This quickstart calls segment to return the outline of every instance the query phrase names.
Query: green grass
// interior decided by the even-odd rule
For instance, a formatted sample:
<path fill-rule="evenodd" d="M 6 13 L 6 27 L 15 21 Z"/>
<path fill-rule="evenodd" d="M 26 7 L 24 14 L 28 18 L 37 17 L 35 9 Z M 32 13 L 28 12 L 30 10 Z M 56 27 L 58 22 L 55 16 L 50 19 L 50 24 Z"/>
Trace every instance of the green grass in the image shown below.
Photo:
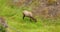
<path fill-rule="evenodd" d="M 49 19 L 45 19 L 39 18 L 37 16 L 37 23 L 33 22 L 35 21 L 30 22 L 29 18 L 27 17 L 23 20 L 22 18 L 23 14 L 22 16 L 22 12 L 25 8 L 27 10 L 31 10 L 31 8 L 27 7 L 22 7 L 24 6 L 19 7 L 19 8 L 15 6 L 13 7 L 6 5 L 6 1 L 4 0 L 0 0 L 0 16 L 4 16 L 5 18 L 8 23 L 9 26 L 11 26 L 7 28 L 9 32 L 17 32 L 17 30 L 20 32 L 60 32 L 60 20 L 55 20 L 57 21 Z"/>

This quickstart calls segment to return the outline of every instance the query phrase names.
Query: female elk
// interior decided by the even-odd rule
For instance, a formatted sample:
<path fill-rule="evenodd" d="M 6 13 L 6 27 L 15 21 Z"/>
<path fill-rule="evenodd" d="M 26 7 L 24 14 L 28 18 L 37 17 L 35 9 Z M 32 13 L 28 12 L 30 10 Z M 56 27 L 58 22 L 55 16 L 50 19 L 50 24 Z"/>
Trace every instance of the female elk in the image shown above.
<path fill-rule="evenodd" d="M 32 18 L 36 23 L 36 20 L 33 16 L 32 12 L 30 12 L 26 10 L 24 10 L 23 13 L 23 20 L 25 16 L 26 17 L 29 17 L 31 21 Z"/>

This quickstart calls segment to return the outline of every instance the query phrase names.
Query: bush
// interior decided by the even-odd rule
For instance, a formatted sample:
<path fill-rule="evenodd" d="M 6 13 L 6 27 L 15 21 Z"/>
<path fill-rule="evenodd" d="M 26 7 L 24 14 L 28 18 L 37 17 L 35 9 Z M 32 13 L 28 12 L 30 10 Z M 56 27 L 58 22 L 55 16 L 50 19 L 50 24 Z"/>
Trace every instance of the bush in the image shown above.
<path fill-rule="evenodd" d="M 56 4 L 57 2 L 57 0 L 47 0 L 48 5 Z"/>
<path fill-rule="evenodd" d="M 6 32 L 6 28 L 2 25 L 0 23 L 0 32 Z"/>

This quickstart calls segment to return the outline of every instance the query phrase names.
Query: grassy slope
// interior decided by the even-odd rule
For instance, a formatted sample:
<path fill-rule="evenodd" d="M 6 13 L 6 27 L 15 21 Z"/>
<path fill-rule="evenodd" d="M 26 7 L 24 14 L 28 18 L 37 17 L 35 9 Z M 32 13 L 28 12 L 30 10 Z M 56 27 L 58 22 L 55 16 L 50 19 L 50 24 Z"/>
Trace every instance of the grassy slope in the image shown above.
<path fill-rule="evenodd" d="M 52 24 L 51 25 L 48 23 L 48 20 L 44 20 L 45 22 L 48 23 L 49 25 L 44 25 L 44 22 L 42 22 L 43 20 L 38 19 L 38 22 L 37 23 L 31 22 L 29 21 L 29 18 L 27 18 L 23 20 L 22 18 L 22 11 L 23 11 L 23 8 L 21 7 L 20 8 L 17 8 L 17 7 L 11 8 L 10 6 L 6 6 L 5 0 L 0 0 L 0 16 L 4 16 L 7 21 L 9 26 L 11 26 L 8 29 L 9 32 L 18 32 L 16 30 L 19 30 L 20 32 L 60 32 L 60 25 L 58 25 L 58 23 L 56 25 L 52 25 Z M 30 8 L 24 8 L 24 9 L 27 9 L 30 10 Z M 13 29 L 11 27 L 13 27 Z M 51 23 L 51 22 L 50 22 Z"/>

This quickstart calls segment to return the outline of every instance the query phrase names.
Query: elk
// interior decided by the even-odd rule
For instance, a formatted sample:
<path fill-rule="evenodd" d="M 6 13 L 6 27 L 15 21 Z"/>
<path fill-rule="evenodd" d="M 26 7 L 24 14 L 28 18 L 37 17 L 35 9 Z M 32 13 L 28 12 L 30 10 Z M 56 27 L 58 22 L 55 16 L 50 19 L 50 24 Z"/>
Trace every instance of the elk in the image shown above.
<path fill-rule="evenodd" d="M 6 22 L 4 18 L 2 17 L 0 17 L 0 23 L 3 27 L 7 28 L 8 27 Z"/>
<path fill-rule="evenodd" d="M 35 21 L 36 23 L 37 21 L 36 20 L 33 16 L 32 12 L 28 11 L 29 10 L 24 10 L 23 13 L 23 20 L 25 17 L 29 17 L 31 22 L 31 19 Z"/>

